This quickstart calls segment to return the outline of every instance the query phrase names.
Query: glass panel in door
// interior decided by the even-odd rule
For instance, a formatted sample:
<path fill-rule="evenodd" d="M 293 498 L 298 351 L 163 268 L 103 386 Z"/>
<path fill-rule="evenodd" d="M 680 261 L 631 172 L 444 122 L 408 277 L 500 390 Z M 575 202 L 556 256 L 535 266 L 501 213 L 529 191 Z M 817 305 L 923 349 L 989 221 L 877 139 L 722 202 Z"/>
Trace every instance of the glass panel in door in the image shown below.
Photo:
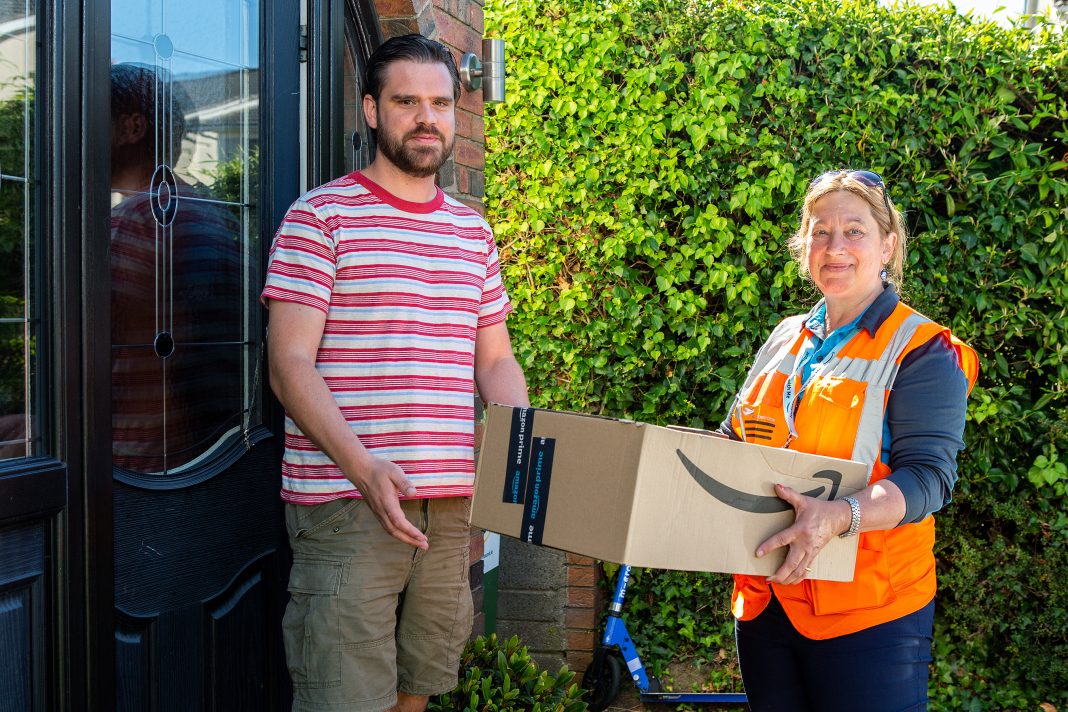
<path fill-rule="evenodd" d="M 343 114 L 341 143 L 344 154 L 344 174 L 366 167 L 374 159 L 374 144 L 364 118 L 362 107 L 362 76 L 370 50 L 367 46 L 367 29 L 361 27 L 355 9 L 346 2 L 345 15 L 345 43 L 343 51 Z"/>
<path fill-rule="evenodd" d="M 35 240 L 33 207 L 35 180 L 32 136 L 34 120 L 36 30 L 35 2 L 0 2 L 0 460 L 39 454 L 34 394 L 37 388 L 38 340 L 35 267 L 34 260 Z"/>
<path fill-rule="evenodd" d="M 260 421 L 256 399 L 259 354 L 257 293 L 261 283 L 257 215 L 259 136 L 258 24 L 260 12 L 257 0 L 112 0 L 112 159 L 111 276 L 113 461 L 118 471 L 166 481 L 210 466 L 214 455 L 233 443 Z"/>

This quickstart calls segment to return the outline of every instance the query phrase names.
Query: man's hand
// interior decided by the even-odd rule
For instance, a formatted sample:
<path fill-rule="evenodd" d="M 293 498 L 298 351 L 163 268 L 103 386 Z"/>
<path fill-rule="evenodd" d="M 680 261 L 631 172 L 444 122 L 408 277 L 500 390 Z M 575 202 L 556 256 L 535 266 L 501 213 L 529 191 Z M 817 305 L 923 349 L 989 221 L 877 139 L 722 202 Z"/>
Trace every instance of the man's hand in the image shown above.
<path fill-rule="evenodd" d="M 305 435 L 336 463 L 359 490 L 385 530 L 400 541 L 424 549 L 428 547 L 427 539 L 403 514 L 397 494 L 414 496 L 415 488 L 397 464 L 372 455 L 366 450 L 342 415 L 333 395 L 315 366 L 319 345 L 322 339 L 326 317 L 324 312 L 301 304 L 271 300 L 269 315 L 269 348 L 270 384 L 289 415 Z"/>
<path fill-rule="evenodd" d="M 850 515 L 849 504 L 839 500 L 829 502 L 806 496 L 782 484 L 775 484 L 776 495 L 791 505 L 796 513 L 794 524 L 769 538 L 758 547 L 756 554 L 760 558 L 775 549 L 785 546 L 789 547 L 785 562 L 767 581 L 787 585 L 795 584 L 808 577 L 813 560 L 831 538 L 848 529 Z"/>
<path fill-rule="evenodd" d="M 385 531 L 398 540 L 412 546 L 426 550 L 429 545 L 426 535 L 411 523 L 404 514 L 398 496 L 415 496 L 416 488 L 399 466 L 388 460 L 370 455 L 358 475 L 353 477 L 354 482 L 368 505 Z"/>

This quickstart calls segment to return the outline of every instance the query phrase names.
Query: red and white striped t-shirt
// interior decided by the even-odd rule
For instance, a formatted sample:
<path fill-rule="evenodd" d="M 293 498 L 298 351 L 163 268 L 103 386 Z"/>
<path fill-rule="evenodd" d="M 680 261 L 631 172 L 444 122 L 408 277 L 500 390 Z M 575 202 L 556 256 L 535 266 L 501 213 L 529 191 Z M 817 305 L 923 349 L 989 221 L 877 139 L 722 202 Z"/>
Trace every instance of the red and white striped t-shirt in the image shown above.
<path fill-rule="evenodd" d="M 418 497 L 471 496 L 474 476 L 473 372 L 476 329 L 502 322 L 511 309 L 501 281 L 496 245 L 488 225 L 477 212 L 440 192 L 428 203 L 408 203 L 356 172 L 310 191 L 291 206 L 273 241 L 263 299 L 295 302 L 321 309 L 327 316 L 316 365 L 353 431 L 373 454 L 398 464 L 418 488 Z M 296 504 L 317 504 L 337 498 L 361 496 L 337 466 L 300 431 L 287 413 L 282 498 Z"/>

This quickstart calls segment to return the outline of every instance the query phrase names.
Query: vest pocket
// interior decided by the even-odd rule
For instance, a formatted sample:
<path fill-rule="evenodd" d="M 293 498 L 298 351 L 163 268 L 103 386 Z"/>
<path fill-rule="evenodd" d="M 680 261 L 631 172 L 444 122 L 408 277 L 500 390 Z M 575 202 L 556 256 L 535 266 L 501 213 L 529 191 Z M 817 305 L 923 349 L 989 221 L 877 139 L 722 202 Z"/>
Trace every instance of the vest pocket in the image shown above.
<path fill-rule="evenodd" d="M 855 440 L 858 436 L 858 430 L 865 400 L 866 383 L 837 377 L 813 378 L 806 389 L 797 414 L 795 426 L 799 435 L 790 448 L 805 452 L 844 459 L 851 459 Z"/>
<path fill-rule="evenodd" d="M 854 580 L 850 582 L 811 580 L 812 602 L 814 613 L 818 615 L 838 614 L 858 610 L 877 608 L 893 602 L 897 596 L 891 581 L 888 561 L 885 549 L 885 531 L 874 531 L 860 534 Z"/>
<path fill-rule="evenodd" d="M 786 444 L 789 432 L 782 414 L 782 400 L 785 375 L 777 372 L 762 373 L 737 407 L 731 412 L 731 422 L 735 432 L 747 442 L 773 447 L 781 447 Z"/>

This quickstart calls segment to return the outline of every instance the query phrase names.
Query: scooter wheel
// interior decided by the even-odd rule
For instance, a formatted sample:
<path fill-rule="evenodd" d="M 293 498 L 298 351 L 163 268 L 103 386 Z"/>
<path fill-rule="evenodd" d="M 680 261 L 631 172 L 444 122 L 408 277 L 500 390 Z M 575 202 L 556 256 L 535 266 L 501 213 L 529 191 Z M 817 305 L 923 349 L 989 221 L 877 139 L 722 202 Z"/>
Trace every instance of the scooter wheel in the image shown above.
<path fill-rule="evenodd" d="M 606 709 L 618 695 L 623 674 L 623 663 L 615 654 L 605 654 L 599 666 L 588 669 L 583 676 L 582 688 L 587 690 L 587 700 L 589 712 L 600 712 Z"/>

